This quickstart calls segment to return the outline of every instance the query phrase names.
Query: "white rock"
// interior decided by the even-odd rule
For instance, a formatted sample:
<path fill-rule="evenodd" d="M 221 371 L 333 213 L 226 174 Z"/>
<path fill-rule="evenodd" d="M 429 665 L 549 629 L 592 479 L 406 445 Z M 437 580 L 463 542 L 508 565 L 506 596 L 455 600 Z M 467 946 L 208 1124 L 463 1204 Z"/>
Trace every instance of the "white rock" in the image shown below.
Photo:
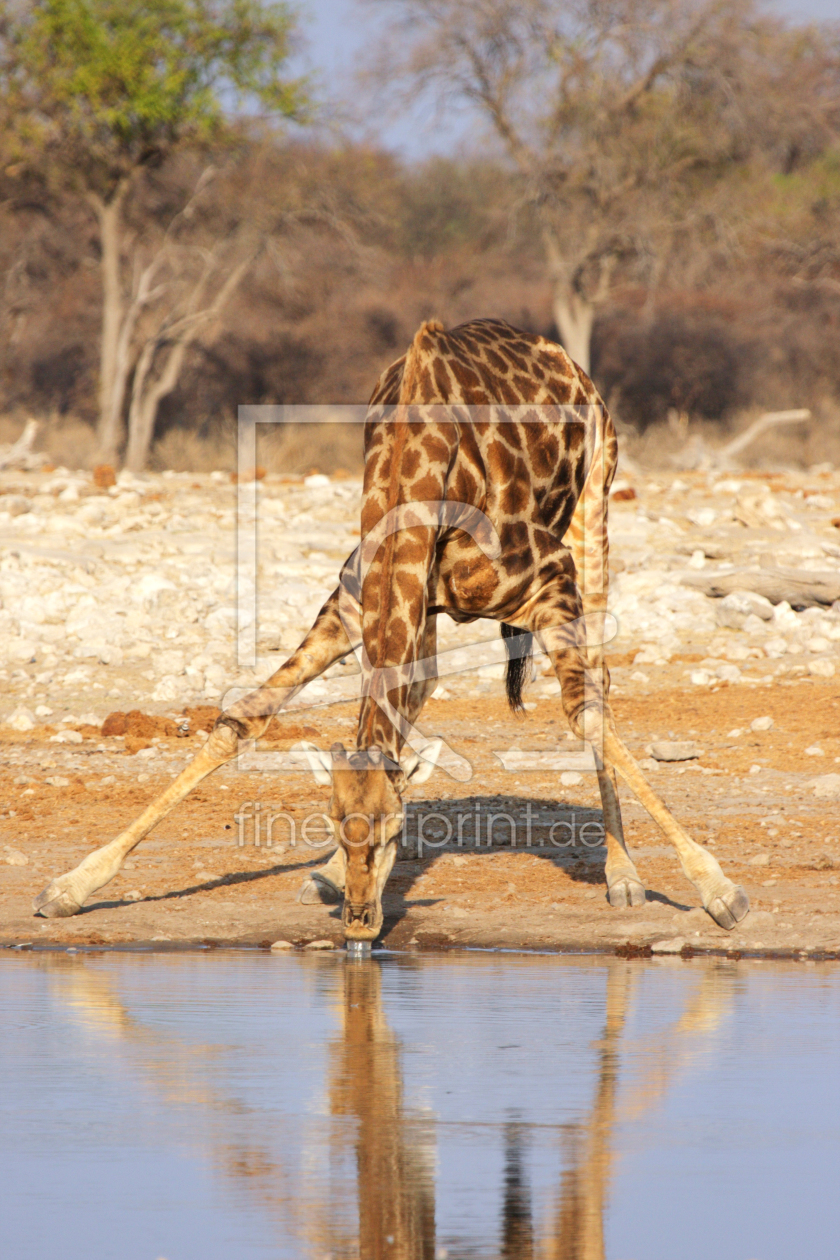
<path fill-rule="evenodd" d="M 161 574 L 153 572 L 145 572 L 132 587 L 132 597 L 136 603 L 142 603 L 147 599 L 154 599 L 163 590 L 177 590 L 175 584 Z"/>
<path fill-rule="evenodd" d="M 742 672 L 738 666 L 732 663 L 721 663 L 715 670 L 717 677 L 723 681 L 734 682 L 739 681 L 742 676 Z"/>
<path fill-rule="evenodd" d="M 54 711 L 48 705 L 41 704 L 36 707 L 35 714 L 36 716 L 44 718 L 52 715 Z"/>
<path fill-rule="evenodd" d="M 151 699 L 156 702 L 169 702 L 177 700 L 183 696 L 185 689 L 185 684 L 182 678 L 170 674 L 161 678 L 151 695 Z"/>
<path fill-rule="evenodd" d="M 651 745 L 650 752 L 652 757 L 661 762 L 677 762 L 695 759 L 702 755 L 702 750 L 694 741 L 659 741 Z"/>
<path fill-rule="evenodd" d="M 227 684 L 231 674 L 222 666 L 218 664 L 211 664 L 205 670 L 205 686 L 217 692 Z"/>
<path fill-rule="evenodd" d="M 825 755 L 825 754 L 822 748 L 815 744 L 805 749 L 805 755 L 821 757 Z"/>
<path fill-rule="evenodd" d="M 561 773 L 560 780 L 562 785 L 567 787 L 576 786 L 583 782 L 583 776 L 577 772 L 568 771 Z"/>
<path fill-rule="evenodd" d="M 316 473 L 308 476 L 304 478 L 303 484 L 305 488 L 318 488 L 325 487 L 330 485 L 330 478 L 324 474 Z"/>
<path fill-rule="evenodd" d="M 749 617 L 755 617 L 762 621 L 773 620 L 774 612 L 772 604 L 765 598 L 753 592 L 742 590 L 731 593 L 719 601 L 715 610 L 715 621 L 719 626 L 734 629 L 743 629 Z"/>
<path fill-rule="evenodd" d="M 160 675 L 178 675 L 183 673 L 185 665 L 184 652 L 170 649 L 152 653 L 152 665 Z"/>
<path fill-rule="evenodd" d="M 33 640 L 21 637 L 16 637 L 7 641 L 5 649 L 5 657 L 11 663 L 21 664 L 31 662 L 35 659 L 38 649 L 37 643 Z"/>
<path fill-rule="evenodd" d="M 50 776 L 45 778 L 45 783 L 56 788 L 61 788 L 69 786 L 70 781 L 65 777 L 59 776 Z"/>
<path fill-rule="evenodd" d="M 787 601 L 783 601 L 775 606 L 774 615 L 774 621 L 777 626 L 781 628 L 791 628 L 800 626 L 796 614 Z"/>
<path fill-rule="evenodd" d="M 754 613 L 752 613 L 743 620 L 742 631 L 747 634 L 752 635 L 764 633 L 765 629 L 764 620 Z"/>
<path fill-rule="evenodd" d="M 774 726 L 774 719 L 768 715 L 754 719 L 750 724 L 750 730 L 754 732 L 760 732 L 769 731 Z"/>
<path fill-rule="evenodd" d="M 788 650 L 788 643 L 783 637 L 774 637 L 765 641 L 762 646 L 762 650 L 768 658 L 778 658 L 786 654 Z"/>
<path fill-rule="evenodd" d="M 714 677 L 708 670 L 700 670 L 690 671 L 689 677 L 692 684 L 696 686 L 708 686 Z"/>
<path fill-rule="evenodd" d="M 831 646 L 830 642 L 825 637 L 817 636 L 806 641 L 805 645 L 811 653 L 819 654 L 829 651 Z"/>
<path fill-rule="evenodd" d="M 835 798 L 840 796 L 840 774 L 836 773 L 832 773 L 826 775 L 820 776 L 811 783 L 815 797 L 822 798 Z"/>
<path fill-rule="evenodd" d="M 811 674 L 818 677 L 830 678 L 835 675 L 835 666 L 832 661 L 824 658 L 818 658 L 808 663 L 808 669 Z"/>
<path fill-rule="evenodd" d="M 770 856 L 766 853 L 759 853 L 750 858 L 748 864 L 755 867 L 761 867 L 769 865 L 770 861 Z"/>
<path fill-rule="evenodd" d="M 332 940 L 324 939 L 319 939 L 309 942 L 305 947 L 306 949 L 313 950 L 331 950 L 335 948 L 335 944 Z"/>
<path fill-rule="evenodd" d="M 651 944 L 651 949 L 654 954 L 680 954 L 686 943 L 684 937 L 676 937 L 670 939 L 657 941 Z"/>
<path fill-rule="evenodd" d="M 271 944 L 270 949 L 273 952 L 279 952 L 295 948 L 294 947 L 293 943 L 282 939 L 276 941 Z"/>
<path fill-rule="evenodd" d="M 47 619 L 47 605 L 45 600 L 36 595 L 27 595 L 16 604 L 16 611 L 20 619 L 24 622 L 40 625 Z"/>
<path fill-rule="evenodd" d="M 704 568 L 706 564 L 706 558 L 705 554 L 702 550 L 698 549 L 693 551 L 688 562 L 688 566 L 692 569 L 700 570 Z"/>
<path fill-rule="evenodd" d="M 12 712 L 6 720 L 5 724 L 21 732 L 26 732 L 32 730 L 36 725 L 33 714 L 24 706 L 20 705 Z"/>
<path fill-rule="evenodd" d="M 62 681 L 65 686 L 71 686 L 81 684 L 86 684 L 90 682 L 92 671 L 86 667 L 81 667 L 70 671 L 65 675 Z"/>
<path fill-rule="evenodd" d="M 83 741 L 83 736 L 78 732 L 74 730 L 64 730 L 50 737 L 49 742 L 61 743 L 65 744 L 69 743 L 76 744 L 81 744 Z"/>
<path fill-rule="evenodd" d="M 0 497 L 0 511 L 8 512 L 10 516 L 14 517 L 31 512 L 32 506 L 31 502 L 27 497 L 22 495 L 7 494 Z"/>
<path fill-rule="evenodd" d="M 28 857 L 21 851 L 12 847 L 4 846 L 6 864 L 20 866 L 28 865 L 29 861 Z"/>

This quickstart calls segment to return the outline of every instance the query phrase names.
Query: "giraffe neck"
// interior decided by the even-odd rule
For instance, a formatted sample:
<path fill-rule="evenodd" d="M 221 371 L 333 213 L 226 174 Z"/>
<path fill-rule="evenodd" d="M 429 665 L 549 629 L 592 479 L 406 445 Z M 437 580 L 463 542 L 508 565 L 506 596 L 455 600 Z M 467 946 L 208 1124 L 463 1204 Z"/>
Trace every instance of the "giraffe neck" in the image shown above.
<path fill-rule="evenodd" d="M 408 711 L 409 694 L 424 639 L 430 574 L 435 560 L 437 537 L 437 507 L 446 497 L 448 470 L 457 451 L 457 425 L 424 414 L 423 405 L 445 402 L 428 367 L 444 330 L 436 321 L 421 326 L 406 357 L 394 415 L 372 426 L 368 431 L 362 517 L 362 633 L 366 662 L 366 690 L 360 710 L 357 744 L 360 749 L 376 746 L 397 762 L 403 741 L 400 718 Z"/>

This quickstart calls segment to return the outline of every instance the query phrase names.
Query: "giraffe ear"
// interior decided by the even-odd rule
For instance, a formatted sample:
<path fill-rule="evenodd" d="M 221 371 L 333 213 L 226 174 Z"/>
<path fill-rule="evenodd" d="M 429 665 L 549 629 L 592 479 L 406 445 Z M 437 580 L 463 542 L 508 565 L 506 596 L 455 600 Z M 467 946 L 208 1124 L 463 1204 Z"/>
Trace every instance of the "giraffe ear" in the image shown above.
<path fill-rule="evenodd" d="M 323 786 L 329 786 L 332 781 L 332 756 L 330 752 L 321 750 L 311 743 L 304 741 L 295 745 L 292 751 L 302 751 L 306 757 L 311 771 L 317 783 Z"/>
<path fill-rule="evenodd" d="M 422 755 L 412 751 L 401 761 L 401 767 L 405 776 L 406 782 L 415 785 L 421 785 L 427 781 L 435 769 L 443 747 L 443 738 L 437 738 L 429 743 L 423 750 Z"/>

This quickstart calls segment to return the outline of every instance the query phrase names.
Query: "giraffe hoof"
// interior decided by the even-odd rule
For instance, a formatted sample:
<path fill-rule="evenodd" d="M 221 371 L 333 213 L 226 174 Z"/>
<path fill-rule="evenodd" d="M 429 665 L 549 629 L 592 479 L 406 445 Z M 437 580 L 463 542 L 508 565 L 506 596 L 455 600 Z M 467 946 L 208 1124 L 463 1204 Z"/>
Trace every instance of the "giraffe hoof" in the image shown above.
<path fill-rule="evenodd" d="M 646 891 L 644 887 L 639 881 L 627 877 L 618 879 L 610 885 L 608 893 L 609 904 L 614 908 L 626 908 L 644 905 L 646 901 Z"/>
<path fill-rule="evenodd" d="M 80 912 L 81 906 L 67 891 L 63 890 L 59 881 L 54 879 L 33 901 L 33 909 L 36 914 L 46 918 L 55 918 L 70 917 Z"/>
<path fill-rule="evenodd" d="M 731 930 L 749 914 L 750 906 L 748 896 L 741 886 L 733 886 L 731 890 L 721 896 L 714 898 L 705 908 L 718 925 L 727 930 Z"/>
<path fill-rule="evenodd" d="M 298 896 L 298 902 L 305 905 L 322 904 L 335 904 L 343 900 L 343 891 L 328 878 L 316 871 L 304 881 Z"/>

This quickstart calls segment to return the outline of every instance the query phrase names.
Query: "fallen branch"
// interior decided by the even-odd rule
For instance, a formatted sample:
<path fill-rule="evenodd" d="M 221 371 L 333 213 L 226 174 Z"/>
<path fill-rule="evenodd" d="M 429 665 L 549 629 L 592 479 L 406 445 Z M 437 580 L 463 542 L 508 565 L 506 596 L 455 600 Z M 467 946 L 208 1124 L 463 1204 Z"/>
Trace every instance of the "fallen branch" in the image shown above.
<path fill-rule="evenodd" d="M 807 409 L 794 409 L 778 412 L 766 413 L 761 416 L 743 432 L 727 444 L 715 452 L 716 457 L 725 461 L 742 452 L 748 446 L 763 432 L 769 428 L 784 424 L 803 422 L 811 418 L 811 412 Z"/>
<path fill-rule="evenodd" d="M 704 573 L 683 574 L 681 584 L 700 589 L 709 597 L 720 598 L 739 590 L 759 594 L 775 604 L 787 601 L 793 608 L 800 609 L 813 606 L 828 606 L 840 599 L 840 573 L 833 571 L 813 572 L 791 569 L 778 568 L 755 570 L 739 569 L 722 574 L 708 575 Z"/>
<path fill-rule="evenodd" d="M 32 448 L 39 429 L 38 421 L 30 418 L 26 423 L 22 434 L 15 443 L 0 453 L 0 469 L 15 468 L 22 468 L 28 470 L 39 466 L 45 462 L 46 457 L 41 454 L 33 454 Z"/>
<path fill-rule="evenodd" d="M 807 409 L 796 409 L 785 411 L 766 413 L 759 417 L 745 430 L 724 446 L 715 448 L 709 447 L 699 434 L 693 434 L 678 453 L 670 460 L 674 466 L 682 470 L 721 469 L 731 466 L 735 456 L 739 455 L 763 433 L 776 426 L 803 422 L 811 418 L 811 412 Z"/>

